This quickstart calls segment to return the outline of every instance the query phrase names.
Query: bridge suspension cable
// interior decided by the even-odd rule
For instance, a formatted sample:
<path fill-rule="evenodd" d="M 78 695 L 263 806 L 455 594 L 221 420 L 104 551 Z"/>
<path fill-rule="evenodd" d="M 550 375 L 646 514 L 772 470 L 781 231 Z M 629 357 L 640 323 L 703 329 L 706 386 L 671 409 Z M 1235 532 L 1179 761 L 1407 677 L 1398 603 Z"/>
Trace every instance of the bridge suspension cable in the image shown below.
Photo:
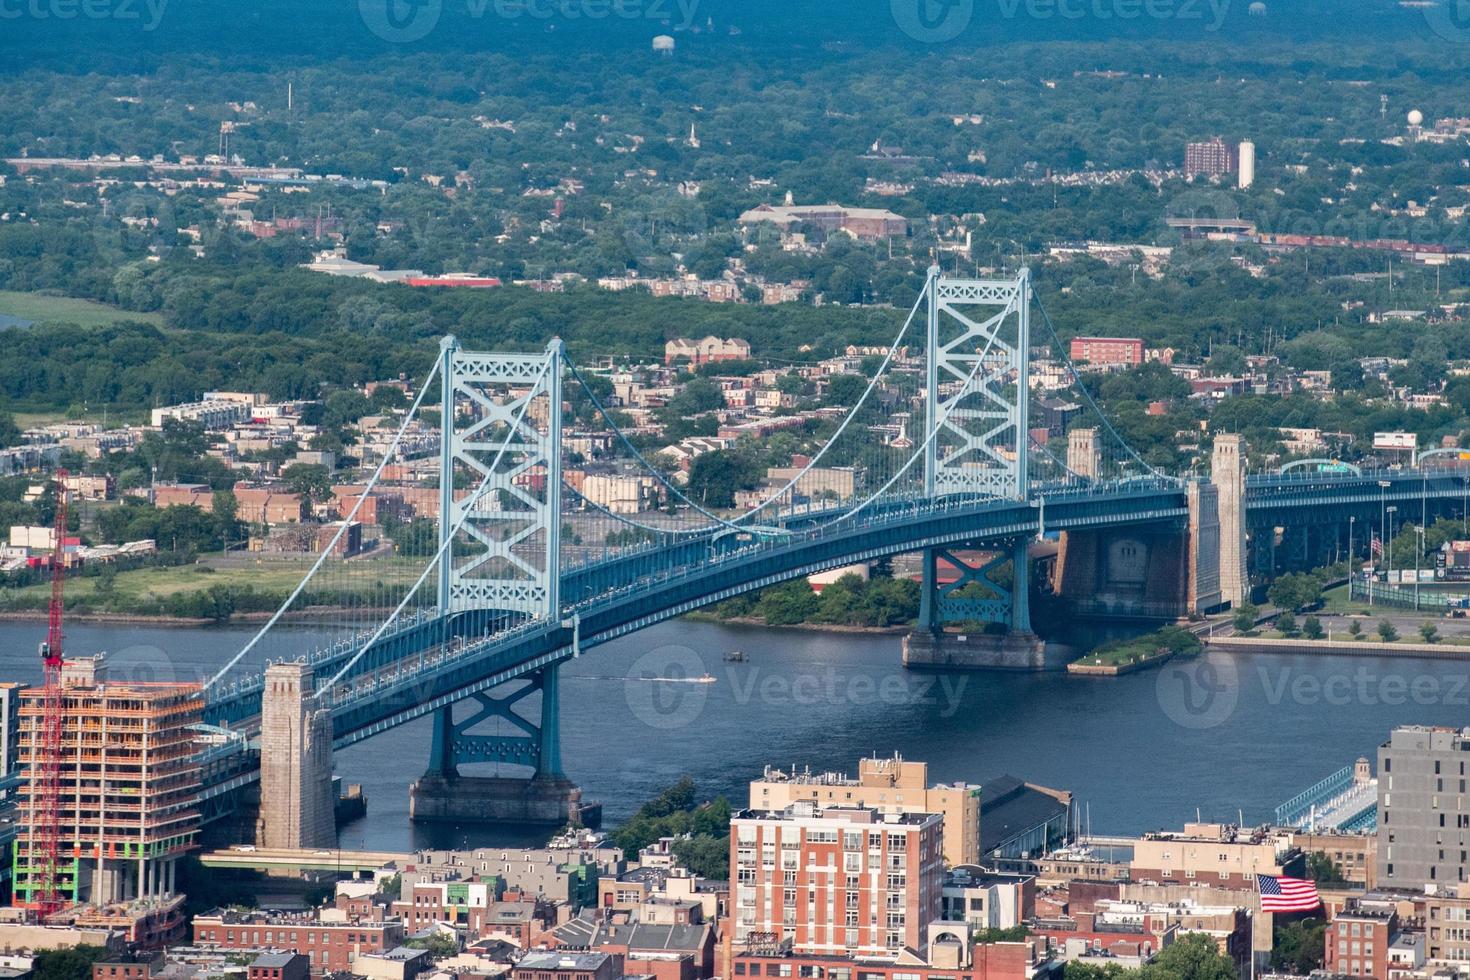
<path fill-rule="evenodd" d="M 568 367 L 604 422 L 638 464 L 648 471 L 670 495 L 710 520 L 710 525 L 679 529 L 662 529 L 662 533 L 700 534 L 716 526 L 734 530 L 744 530 L 743 522 L 785 498 L 823 459 L 846 431 L 875 391 L 894 359 L 925 300 L 925 293 L 920 293 L 862 393 L 830 436 L 783 485 L 773 490 L 764 500 L 731 520 L 713 513 L 692 499 L 676 486 L 633 445 L 623 430 L 616 422 L 575 364 L 568 358 Z M 636 522 L 624 522 L 639 527 Z M 937 275 L 932 269 L 929 276 Z"/>
<path fill-rule="evenodd" d="M 1094 414 L 1123 451 L 1149 474 L 1162 479 L 1179 482 L 1177 478 L 1161 472 L 1145 461 L 1121 435 L 1096 402 L 1084 383 L 1072 360 L 1063 347 L 1058 333 L 1038 293 L 1033 288 L 1031 294 L 1053 344 L 1055 353 L 1066 367 L 1074 385 Z"/>
<path fill-rule="evenodd" d="M 342 539 L 380 479 L 390 459 L 394 457 L 427 392 L 438 373 L 439 363 L 438 358 L 420 386 L 417 394 L 367 484 L 327 545 L 323 548 L 308 572 L 269 619 L 233 657 L 202 686 L 206 691 L 224 678 L 269 632 L 298 598 L 329 557 L 335 553 Z"/>
<path fill-rule="evenodd" d="M 323 691 L 330 691 L 364 656 L 392 625 L 424 584 L 430 572 L 435 571 L 447 550 L 452 546 L 465 526 L 476 505 L 491 485 L 507 449 L 512 443 L 533 401 L 527 397 L 521 404 L 508 428 L 507 435 L 489 465 L 484 467 L 484 474 L 479 485 L 463 505 L 461 514 L 449 530 L 415 582 L 406 592 L 397 606 L 372 634 L 325 685 L 319 686 L 313 697 L 319 697 Z M 530 384 L 533 390 L 542 380 L 548 371 L 559 368 L 559 358 L 548 358 Z M 447 616 L 449 610 L 440 609 L 441 616 Z M 443 420 L 446 425 L 453 426 L 453 420 Z M 441 474 L 441 479 L 450 479 L 450 474 Z M 552 610 L 552 615 L 559 615 L 559 610 Z M 449 519 L 446 513 L 440 520 Z"/>

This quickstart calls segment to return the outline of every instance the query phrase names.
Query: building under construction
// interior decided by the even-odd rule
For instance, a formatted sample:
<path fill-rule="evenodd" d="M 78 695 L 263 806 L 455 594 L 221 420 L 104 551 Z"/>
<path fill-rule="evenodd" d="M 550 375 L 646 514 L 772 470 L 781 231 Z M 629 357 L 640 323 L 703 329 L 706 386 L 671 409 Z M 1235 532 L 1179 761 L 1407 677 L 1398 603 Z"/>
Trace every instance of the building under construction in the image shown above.
<path fill-rule="evenodd" d="M 66 661 L 61 674 L 62 711 L 55 890 L 62 910 L 49 921 L 104 920 L 131 934 L 135 941 L 160 941 L 182 923 L 175 885 L 176 861 L 196 846 L 200 823 L 198 804 L 200 774 L 195 755 L 196 726 L 202 719 L 204 700 L 199 685 L 110 682 L 101 656 Z M 41 901 L 47 875 L 37 788 L 32 782 L 21 791 L 21 827 L 14 845 L 14 905 L 35 908 Z M 46 701 L 43 690 L 23 690 L 19 730 L 20 761 L 32 774 L 40 771 Z"/>

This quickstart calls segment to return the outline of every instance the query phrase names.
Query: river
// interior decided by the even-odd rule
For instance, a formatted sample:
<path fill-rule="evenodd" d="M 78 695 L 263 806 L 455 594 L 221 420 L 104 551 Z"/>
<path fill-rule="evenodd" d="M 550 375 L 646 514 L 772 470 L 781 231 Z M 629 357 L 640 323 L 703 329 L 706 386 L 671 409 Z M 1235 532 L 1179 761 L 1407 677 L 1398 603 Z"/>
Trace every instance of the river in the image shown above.
<path fill-rule="evenodd" d="M 675 621 L 592 650 L 563 669 L 563 745 L 567 774 L 605 806 L 606 826 L 614 824 L 659 790 L 687 772 L 705 795 L 723 793 L 742 806 L 745 784 L 766 765 L 854 771 L 860 755 L 894 753 L 930 763 L 932 780 L 982 781 L 1003 773 L 1071 791 L 1088 804 L 1095 833 L 1135 833 L 1195 818 L 1266 820 L 1274 806 L 1361 755 L 1370 756 L 1397 723 L 1465 725 L 1469 663 L 1429 660 L 1218 654 L 1116 679 L 1084 679 L 1063 674 L 916 673 L 900 667 L 898 636 L 763 628 Z M 407 821 L 407 788 L 428 759 L 429 721 L 422 719 L 341 751 L 335 759 L 343 781 L 362 783 L 370 799 L 368 815 L 343 829 L 344 848 L 403 849 L 416 846 L 519 842 L 524 836 L 473 827 L 412 827 Z M 249 629 L 79 625 L 68 628 L 68 651 L 75 655 L 106 649 L 119 677 L 196 681 L 241 645 Z M 39 681 L 36 642 L 45 627 L 37 623 L 0 623 L 0 679 Z M 715 683 L 656 683 L 642 678 L 699 676 L 708 671 Z M 746 663 L 724 663 L 725 651 L 745 651 Z"/>

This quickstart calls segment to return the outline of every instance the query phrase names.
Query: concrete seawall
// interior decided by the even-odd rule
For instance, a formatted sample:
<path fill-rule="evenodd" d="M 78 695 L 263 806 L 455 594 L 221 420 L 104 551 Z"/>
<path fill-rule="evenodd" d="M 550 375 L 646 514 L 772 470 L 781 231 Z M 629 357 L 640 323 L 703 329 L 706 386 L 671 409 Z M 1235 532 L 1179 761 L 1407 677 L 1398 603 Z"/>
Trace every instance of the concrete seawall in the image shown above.
<path fill-rule="evenodd" d="M 1084 676 L 1103 677 L 1120 676 L 1162 665 L 1176 655 L 1171 651 L 1151 655 L 1138 660 L 1122 664 L 1096 664 L 1077 661 L 1066 665 L 1068 673 Z"/>
<path fill-rule="evenodd" d="M 1457 646 L 1445 644 L 1407 643 L 1385 643 L 1374 641 L 1351 641 L 1230 637 L 1215 637 L 1204 640 L 1208 648 L 1234 652 L 1269 653 L 1290 655 L 1313 654 L 1348 655 L 1353 656 L 1421 658 L 1470 661 L 1470 646 Z"/>

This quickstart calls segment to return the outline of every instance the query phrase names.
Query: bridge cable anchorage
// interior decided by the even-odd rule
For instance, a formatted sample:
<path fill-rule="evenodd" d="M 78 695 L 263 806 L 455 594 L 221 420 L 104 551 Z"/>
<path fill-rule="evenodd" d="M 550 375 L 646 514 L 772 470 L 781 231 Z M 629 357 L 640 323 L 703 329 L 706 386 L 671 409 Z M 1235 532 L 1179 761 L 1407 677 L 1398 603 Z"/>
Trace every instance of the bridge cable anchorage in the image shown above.
<path fill-rule="evenodd" d="M 815 467 L 841 436 L 877 387 L 879 381 L 892 362 L 925 299 L 926 293 L 921 292 L 863 393 L 828 440 L 786 484 L 773 492 L 768 498 L 731 521 L 717 516 L 696 503 L 664 477 L 663 473 L 641 454 L 612 419 L 600 400 L 573 363 L 568 361 L 572 373 L 602 418 L 623 445 L 655 478 L 668 492 L 720 526 L 736 530 L 739 522 L 751 517 L 778 501 Z M 687 533 L 700 533 L 708 528 L 689 528 Z M 931 269 L 931 278 L 938 273 Z"/>
<path fill-rule="evenodd" d="M 235 656 L 204 684 L 202 690 L 207 691 L 218 682 L 243 659 L 274 626 L 305 589 L 308 584 L 336 548 L 352 522 L 376 486 L 390 459 L 394 457 L 407 430 L 439 370 L 439 358 L 436 357 L 432 368 L 421 384 L 416 397 L 364 489 L 327 546 L 323 548 L 309 571 L 272 616 Z"/>
<path fill-rule="evenodd" d="M 406 592 L 399 604 L 358 650 L 325 685 L 319 686 L 312 697 L 319 699 L 324 691 L 330 692 L 349 670 L 353 668 L 391 626 L 424 584 L 430 572 L 438 569 L 440 560 L 456 539 L 479 500 L 484 496 L 514 434 L 518 431 L 533 400 L 529 398 L 522 403 L 508 429 L 506 441 L 502 442 L 494 458 L 486 468 L 478 488 L 465 501 L 463 511 L 428 562 L 418 579 Z M 559 368 L 561 359 L 548 357 L 530 384 L 534 390 L 554 364 Z M 448 478 L 449 474 L 441 474 L 441 480 Z M 559 610 L 553 610 L 553 614 L 559 616 Z"/>
<path fill-rule="evenodd" d="M 1183 482 L 1180 478 L 1161 472 L 1146 462 L 1119 433 L 1092 397 L 1070 357 L 1062 347 L 1060 338 L 1050 317 L 1043 304 L 1039 295 L 1033 285 L 1031 295 L 1038 309 L 1042 313 L 1043 322 L 1055 346 L 1056 353 L 1066 366 L 1074 384 L 1095 414 L 1119 445 L 1127 454 L 1150 474 L 1176 485 Z"/>

